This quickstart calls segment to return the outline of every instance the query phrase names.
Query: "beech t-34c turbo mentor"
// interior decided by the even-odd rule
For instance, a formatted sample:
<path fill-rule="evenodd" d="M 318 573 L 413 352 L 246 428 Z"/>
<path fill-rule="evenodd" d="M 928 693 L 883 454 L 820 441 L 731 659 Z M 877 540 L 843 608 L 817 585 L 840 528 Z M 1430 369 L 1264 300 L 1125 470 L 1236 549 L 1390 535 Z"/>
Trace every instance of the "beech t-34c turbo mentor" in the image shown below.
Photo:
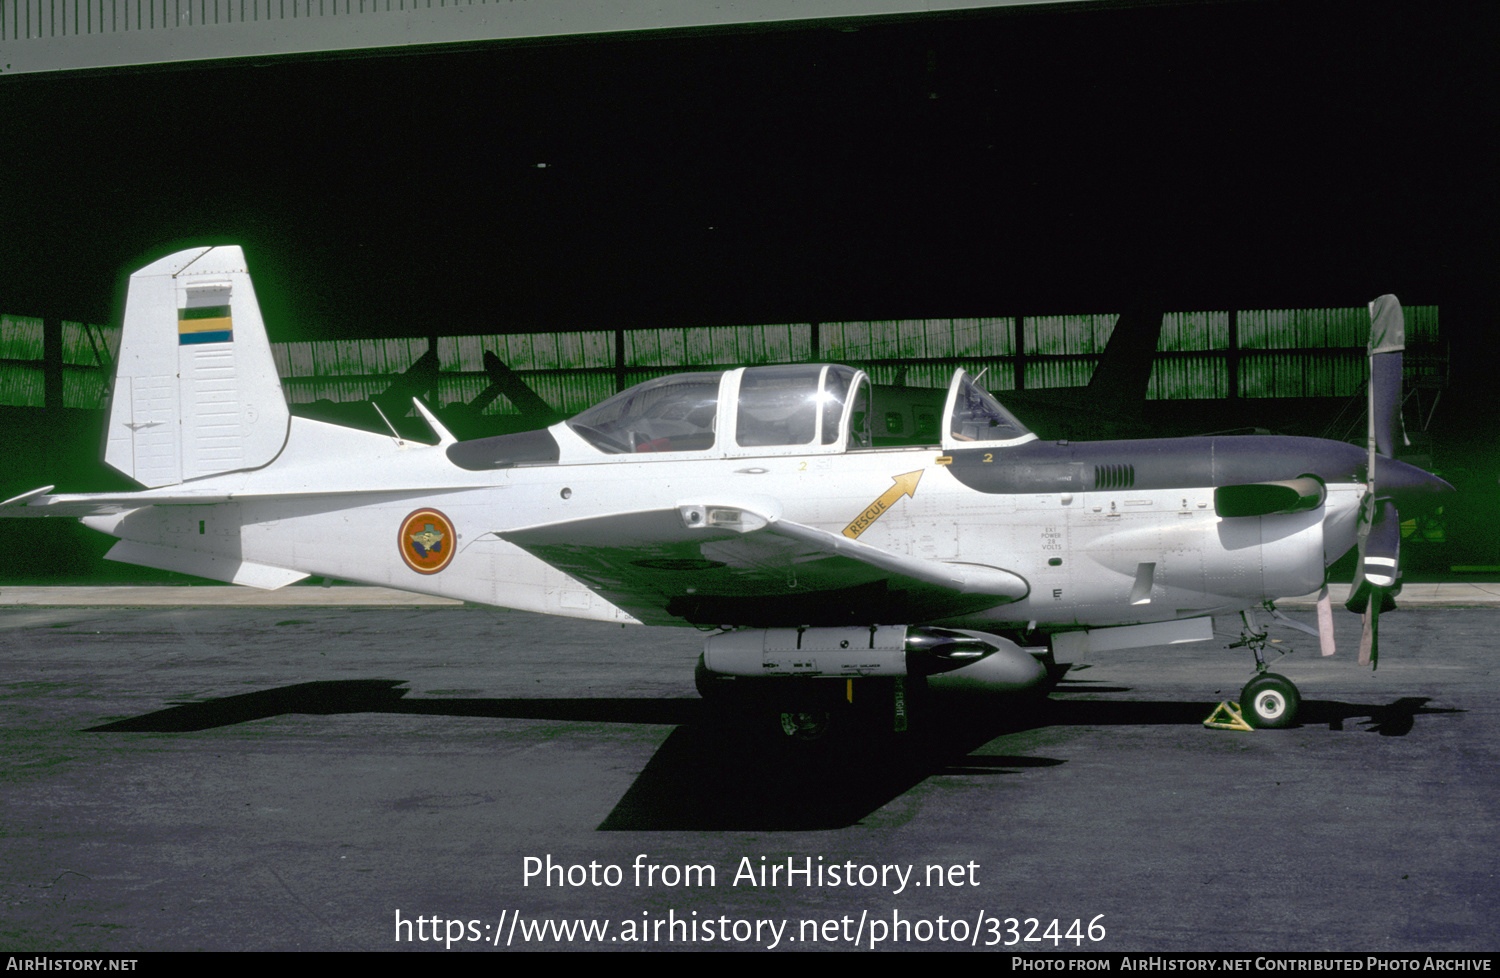
<path fill-rule="evenodd" d="M 106 438 L 105 461 L 146 488 L 127 494 L 57 494 L 44 487 L 0 504 L 3 516 L 67 515 L 118 539 L 107 558 L 264 588 L 278 588 L 315 574 L 517 609 L 612 622 L 698 626 L 711 631 L 698 670 L 699 689 L 751 691 L 791 737 L 814 737 L 864 688 L 902 725 L 909 687 L 1009 691 L 1041 685 L 1050 656 L 1211 639 L 1213 614 L 1239 614 L 1259 668 L 1241 698 L 1250 721 L 1264 727 L 1292 723 L 1299 697 L 1291 682 L 1267 671 L 1254 613 L 1276 599 L 1324 590 L 1318 620 L 1329 652 L 1325 568 L 1356 545 L 1363 553 L 1350 606 L 1367 613 L 1366 654 L 1373 655 L 1375 617 L 1397 589 L 1398 509 L 1450 487 L 1434 476 L 1390 457 L 1399 408 L 1401 310 L 1392 296 L 1372 302 L 1371 446 L 1309 438 L 1248 436 L 1043 443 L 962 369 L 948 389 L 938 445 L 872 448 L 867 407 L 871 383 L 861 370 L 827 363 L 682 373 L 643 382 L 549 429 L 458 442 L 419 400 L 415 405 L 438 438 L 431 446 L 289 415 L 241 248 L 230 246 L 181 251 L 131 276 Z"/>

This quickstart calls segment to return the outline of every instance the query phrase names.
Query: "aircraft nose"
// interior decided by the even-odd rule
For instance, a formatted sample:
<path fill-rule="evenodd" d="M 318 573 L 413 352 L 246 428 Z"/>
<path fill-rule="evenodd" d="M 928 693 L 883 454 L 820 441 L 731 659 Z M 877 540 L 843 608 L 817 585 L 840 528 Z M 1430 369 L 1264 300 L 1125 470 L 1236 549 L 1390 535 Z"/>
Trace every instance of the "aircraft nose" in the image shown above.
<path fill-rule="evenodd" d="M 1433 501 L 1442 493 L 1453 491 L 1453 487 L 1443 479 L 1411 464 L 1381 457 L 1376 463 L 1375 469 L 1376 495 L 1395 499 L 1399 505 L 1418 504 Z"/>

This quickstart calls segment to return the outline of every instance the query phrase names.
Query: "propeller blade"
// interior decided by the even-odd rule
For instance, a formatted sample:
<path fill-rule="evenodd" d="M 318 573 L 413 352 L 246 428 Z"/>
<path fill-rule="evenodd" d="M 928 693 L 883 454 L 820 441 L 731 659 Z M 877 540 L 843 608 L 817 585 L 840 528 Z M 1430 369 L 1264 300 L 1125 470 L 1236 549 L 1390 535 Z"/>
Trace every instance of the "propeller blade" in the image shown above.
<path fill-rule="evenodd" d="M 1378 622 L 1380 601 L 1371 601 L 1363 617 L 1363 624 L 1358 661 L 1360 665 L 1368 664 L 1372 665 L 1372 670 L 1378 668 Z"/>
<path fill-rule="evenodd" d="M 1388 457 L 1395 457 L 1398 435 L 1404 445 L 1405 439 L 1401 418 L 1402 377 L 1404 342 L 1404 316 L 1397 297 L 1387 294 L 1369 303 L 1371 326 L 1368 349 L 1370 362 L 1370 434 L 1375 450 Z"/>
<path fill-rule="evenodd" d="M 1366 511 L 1375 515 L 1360 528 L 1359 558 L 1349 600 L 1346 605 L 1351 611 L 1363 612 L 1365 617 L 1359 657 L 1360 664 L 1378 664 L 1378 615 L 1395 608 L 1394 595 L 1400 591 L 1399 573 L 1400 518 L 1395 502 L 1367 497 Z"/>
<path fill-rule="evenodd" d="M 1368 440 L 1367 489 L 1361 504 L 1357 567 L 1347 607 L 1364 615 L 1358 662 L 1378 666 L 1378 614 L 1394 608 L 1393 595 L 1399 591 L 1399 516 L 1393 500 L 1377 498 L 1377 453 L 1389 459 L 1395 455 L 1395 436 L 1401 427 L 1402 355 L 1404 348 L 1404 317 L 1397 297 L 1387 294 L 1370 302 L 1371 329 L 1369 339 L 1370 380 L 1368 390 Z"/>
<path fill-rule="evenodd" d="M 1327 657 L 1335 655 L 1335 648 L 1331 604 L 1329 588 L 1325 585 L 1321 590 L 1317 602 L 1317 629 L 1320 642 L 1321 655 Z"/>
<path fill-rule="evenodd" d="M 1366 579 L 1374 586 L 1382 589 L 1388 595 L 1399 593 L 1399 583 L 1400 517 L 1395 503 L 1387 499 L 1379 499 L 1376 504 L 1376 517 L 1370 529 L 1364 560 L 1364 571 Z M 1383 611 L 1392 610 L 1395 602 L 1391 602 L 1389 607 L 1381 607 Z"/>

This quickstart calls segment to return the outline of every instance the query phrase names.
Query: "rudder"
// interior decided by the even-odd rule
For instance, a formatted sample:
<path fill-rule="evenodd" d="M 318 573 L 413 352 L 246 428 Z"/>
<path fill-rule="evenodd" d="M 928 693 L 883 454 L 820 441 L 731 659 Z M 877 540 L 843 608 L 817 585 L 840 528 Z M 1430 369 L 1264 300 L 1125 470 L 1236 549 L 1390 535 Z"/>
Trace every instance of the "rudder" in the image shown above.
<path fill-rule="evenodd" d="M 135 272 L 130 279 L 106 437 L 105 462 L 148 488 L 161 487 L 215 474 L 261 467 L 273 460 L 287 441 L 289 414 L 241 247 L 235 246 L 195 248 L 167 256 Z"/>

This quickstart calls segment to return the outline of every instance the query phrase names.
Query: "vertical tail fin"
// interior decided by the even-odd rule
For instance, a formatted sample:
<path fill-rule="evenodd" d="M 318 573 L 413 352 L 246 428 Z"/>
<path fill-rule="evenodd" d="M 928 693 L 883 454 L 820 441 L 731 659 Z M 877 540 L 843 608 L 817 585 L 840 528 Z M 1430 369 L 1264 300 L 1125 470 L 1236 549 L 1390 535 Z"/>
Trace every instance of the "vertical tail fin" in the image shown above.
<path fill-rule="evenodd" d="M 166 486 L 217 473 L 261 467 L 273 460 L 285 444 L 290 417 L 242 251 L 237 245 L 191 249 L 165 257 L 134 273 L 130 280 L 106 437 L 105 462 L 148 488 Z"/>
<path fill-rule="evenodd" d="M 1151 308 L 1138 303 L 1120 313 L 1088 386 L 1089 403 L 1095 412 L 1139 416 L 1148 396 L 1150 380 L 1164 319 L 1159 307 Z"/>

